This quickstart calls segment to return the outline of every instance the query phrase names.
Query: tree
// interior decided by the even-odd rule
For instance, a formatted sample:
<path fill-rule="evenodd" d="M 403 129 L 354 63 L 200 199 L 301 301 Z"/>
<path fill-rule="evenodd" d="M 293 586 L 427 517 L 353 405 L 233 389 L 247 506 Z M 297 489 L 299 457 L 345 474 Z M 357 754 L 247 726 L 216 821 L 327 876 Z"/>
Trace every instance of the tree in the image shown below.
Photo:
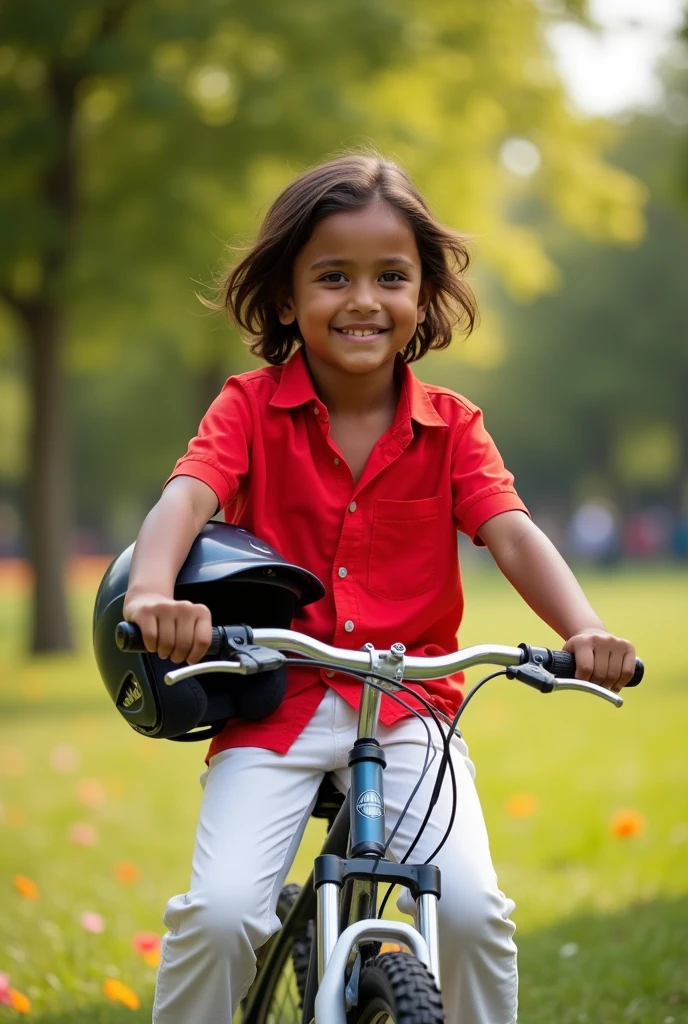
<path fill-rule="evenodd" d="M 265 0 L 243 3 L 240 10 L 206 0 L 187 5 L 165 0 L 69 0 L 55 5 L 42 0 L 12 0 L 0 10 L 0 37 L 6 40 L 2 96 L 11 112 L 1 126 L 12 172 L 3 179 L 0 205 L 3 227 L 0 260 L 1 295 L 20 321 L 28 348 L 32 418 L 28 480 L 28 541 L 36 578 L 32 644 L 35 651 L 68 649 L 71 645 L 62 578 L 68 542 L 70 477 L 64 390 L 64 344 L 68 318 L 76 315 L 74 295 L 85 294 L 81 315 L 103 298 L 103 286 L 115 267 L 137 272 L 155 267 L 159 275 L 178 245 L 191 252 L 198 218 L 207 223 L 208 201 L 209 170 L 218 159 L 224 163 L 224 190 L 240 192 L 253 160 L 276 149 L 286 156 L 313 150 L 313 138 L 328 138 L 327 122 L 347 123 L 336 88 L 345 73 L 363 74 L 382 60 L 380 39 L 396 40 L 398 20 L 380 4 L 354 1 L 327 14 L 312 0 L 298 0 L 275 11 Z M 151 295 L 149 285 L 130 277 L 120 297 L 130 311 Z M 275 82 L 286 65 L 291 69 L 287 85 L 277 96 Z M 289 100 L 289 116 L 280 119 L 280 103 Z"/>

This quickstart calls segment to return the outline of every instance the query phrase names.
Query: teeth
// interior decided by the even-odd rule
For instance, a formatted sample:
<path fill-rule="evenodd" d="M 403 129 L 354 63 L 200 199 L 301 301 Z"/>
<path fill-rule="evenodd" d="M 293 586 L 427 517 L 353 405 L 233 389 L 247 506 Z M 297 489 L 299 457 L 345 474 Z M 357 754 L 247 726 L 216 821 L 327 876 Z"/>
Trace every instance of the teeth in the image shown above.
<path fill-rule="evenodd" d="M 361 337 L 370 336 L 379 333 L 378 329 L 354 330 L 346 329 L 342 329 L 341 332 L 350 335 Z"/>

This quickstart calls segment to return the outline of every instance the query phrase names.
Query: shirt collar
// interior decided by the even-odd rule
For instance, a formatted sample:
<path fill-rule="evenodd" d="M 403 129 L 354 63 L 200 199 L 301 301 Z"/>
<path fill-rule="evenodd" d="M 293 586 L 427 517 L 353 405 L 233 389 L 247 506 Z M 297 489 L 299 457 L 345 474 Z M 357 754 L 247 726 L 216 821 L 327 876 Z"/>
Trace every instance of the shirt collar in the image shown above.
<path fill-rule="evenodd" d="M 294 408 L 309 402 L 318 402 L 302 348 L 301 344 L 296 351 L 283 366 L 279 384 L 269 404 L 281 408 Z M 399 376 L 401 387 L 398 414 L 406 413 L 408 417 L 425 426 L 434 427 L 444 427 L 448 424 L 435 409 L 423 384 L 414 375 L 409 365 L 398 356 L 395 369 Z"/>
<path fill-rule="evenodd" d="M 298 349 L 291 356 L 283 366 L 280 380 L 274 395 L 270 401 L 270 405 L 282 408 L 294 408 L 311 401 L 318 401 L 308 369 L 303 351 L 303 346 L 299 345 Z"/>
<path fill-rule="evenodd" d="M 422 425 L 430 427 L 445 427 L 449 425 L 435 408 L 423 383 L 416 378 L 409 365 L 398 357 L 397 365 L 402 385 L 400 400 L 407 400 L 410 418 Z"/>

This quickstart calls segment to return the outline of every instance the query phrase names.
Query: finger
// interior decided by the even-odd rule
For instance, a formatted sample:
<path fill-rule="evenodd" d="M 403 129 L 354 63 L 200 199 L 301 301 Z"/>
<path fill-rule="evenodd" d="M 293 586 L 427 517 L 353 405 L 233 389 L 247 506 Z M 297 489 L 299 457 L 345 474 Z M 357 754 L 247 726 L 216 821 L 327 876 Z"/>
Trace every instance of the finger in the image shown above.
<path fill-rule="evenodd" d="M 158 620 L 158 633 L 157 652 L 159 657 L 163 659 L 168 659 L 175 645 L 176 629 L 176 623 L 174 618 L 168 612 L 165 616 L 161 616 Z"/>
<path fill-rule="evenodd" d="M 195 618 L 191 605 L 188 606 L 179 604 L 177 611 L 175 641 L 173 649 L 170 655 L 170 659 L 177 664 L 185 660 L 192 647 L 194 634 Z"/>
<path fill-rule="evenodd" d="M 193 644 L 187 659 L 188 664 L 195 664 L 206 654 L 212 638 L 212 623 L 210 613 L 207 608 L 203 607 L 195 621 Z"/>
<path fill-rule="evenodd" d="M 592 648 L 588 647 L 581 647 L 573 651 L 576 661 L 576 667 L 575 678 L 586 681 L 591 679 L 594 666 L 594 657 Z"/>
<path fill-rule="evenodd" d="M 610 689 L 609 672 L 610 648 L 603 644 L 600 648 L 595 648 L 594 653 L 594 668 L 591 677 L 591 681 Z"/>
<path fill-rule="evenodd" d="M 623 684 L 620 679 L 624 654 L 624 647 L 611 649 L 609 660 L 607 682 L 612 690 L 617 692 L 622 688 Z"/>
<path fill-rule="evenodd" d="M 633 677 L 635 673 L 636 665 L 635 650 L 632 646 L 624 655 L 620 677 L 623 686 L 627 685 Z"/>
<path fill-rule="evenodd" d="M 150 653 L 155 653 L 157 649 L 158 639 L 158 624 L 157 619 L 154 614 L 148 613 L 144 613 L 130 620 L 136 624 L 140 629 L 146 650 Z"/>

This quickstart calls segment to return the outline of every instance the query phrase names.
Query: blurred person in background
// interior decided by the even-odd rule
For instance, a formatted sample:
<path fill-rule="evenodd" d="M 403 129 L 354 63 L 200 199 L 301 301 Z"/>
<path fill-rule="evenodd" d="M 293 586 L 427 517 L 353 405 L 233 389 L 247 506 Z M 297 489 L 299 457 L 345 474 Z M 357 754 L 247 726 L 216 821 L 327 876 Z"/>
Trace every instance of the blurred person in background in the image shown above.
<path fill-rule="evenodd" d="M 625 554 L 632 559 L 641 560 L 656 560 L 666 556 L 671 551 L 673 537 L 676 536 L 674 518 L 667 506 L 653 505 L 642 509 L 629 515 L 625 526 L 623 542 Z"/>
<path fill-rule="evenodd" d="M 609 565 L 618 561 L 621 553 L 619 519 L 617 509 L 609 503 L 601 500 L 589 500 L 578 507 L 571 518 L 568 536 L 568 543 L 573 557 L 599 565 Z"/>

